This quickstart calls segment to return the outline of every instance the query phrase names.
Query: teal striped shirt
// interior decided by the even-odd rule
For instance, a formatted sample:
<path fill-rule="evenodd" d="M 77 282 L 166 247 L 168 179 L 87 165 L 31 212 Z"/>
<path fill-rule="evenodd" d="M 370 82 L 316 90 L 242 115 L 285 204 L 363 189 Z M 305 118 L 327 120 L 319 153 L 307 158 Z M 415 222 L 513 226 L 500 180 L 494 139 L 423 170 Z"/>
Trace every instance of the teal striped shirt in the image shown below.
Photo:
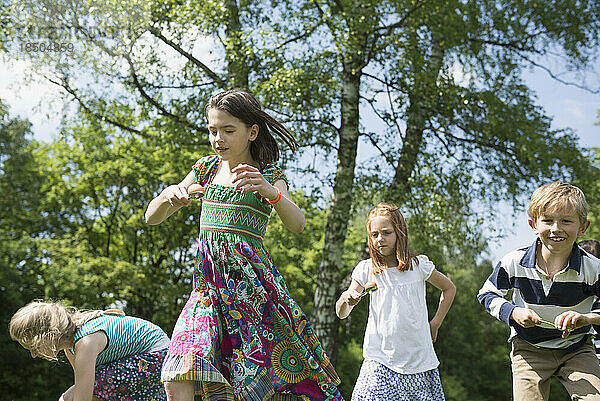
<path fill-rule="evenodd" d="M 96 366 L 102 365 L 136 354 L 146 352 L 152 348 L 157 342 L 169 338 L 160 327 L 146 320 L 129 316 L 107 315 L 102 315 L 83 324 L 77 331 L 74 337 L 74 344 L 78 340 L 85 336 L 102 330 L 106 335 L 108 340 L 107 345 L 103 351 L 98 355 L 96 362 Z"/>

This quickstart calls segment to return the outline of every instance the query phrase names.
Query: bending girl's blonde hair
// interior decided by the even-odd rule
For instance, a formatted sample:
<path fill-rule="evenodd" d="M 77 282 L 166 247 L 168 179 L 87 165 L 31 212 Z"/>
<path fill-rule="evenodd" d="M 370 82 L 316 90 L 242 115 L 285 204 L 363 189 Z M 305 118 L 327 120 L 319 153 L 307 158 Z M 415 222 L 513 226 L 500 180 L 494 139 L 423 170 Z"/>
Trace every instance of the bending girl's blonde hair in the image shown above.
<path fill-rule="evenodd" d="M 81 311 L 73 307 L 65 306 L 58 302 L 47 302 L 36 299 L 18 310 L 12 317 L 9 324 L 9 332 L 12 339 L 17 341 L 25 348 L 48 360 L 57 360 L 58 345 L 66 339 L 71 338 L 84 323 L 103 314 L 126 315 L 119 309 Z"/>
<path fill-rule="evenodd" d="M 371 235 L 371 222 L 374 217 L 379 216 L 388 218 L 394 229 L 396 236 L 396 242 L 395 247 L 398 264 L 397 270 L 401 271 L 412 270 L 412 260 L 418 265 L 418 260 L 416 254 L 412 253 L 408 247 L 408 231 L 406 221 L 398 208 L 392 204 L 384 203 L 380 203 L 369 213 L 366 224 L 369 250 L 372 262 L 373 269 L 373 273 L 381 273 L 385 268 L 384 258 L 375 247 Z"/>

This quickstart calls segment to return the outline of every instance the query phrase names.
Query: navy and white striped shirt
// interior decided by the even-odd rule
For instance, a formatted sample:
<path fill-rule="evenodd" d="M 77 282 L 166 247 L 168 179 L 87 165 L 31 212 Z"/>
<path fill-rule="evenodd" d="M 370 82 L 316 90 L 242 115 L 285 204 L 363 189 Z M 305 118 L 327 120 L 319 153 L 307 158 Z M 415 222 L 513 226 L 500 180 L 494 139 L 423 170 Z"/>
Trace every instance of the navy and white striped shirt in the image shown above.
<path fill-rule="evenodd" d="M 552 325 L 543 323 L 531 328 L 524 328 L 509 318 L 516 306 L 533 310 L 545 321 L 554 322 L 555 317 L 566 311 L 576 311 L 583 314 L 591 312 L 595 297 L 600 294 L 600 260 L 590 255 L 574 244 L 567 267 L 557 273 L 552 281 L 542 269 L 536 266 L 536 252 L 538 240 L 530 246 L 516 250 L 504 256 L 497 265 L 478 293 L 477 299 L 491 315 L 511 326 L 509 341 L 516 336 L 536 346 L 573 351 L 578 350 L 593 333 L 591 324 L 573 331 L 566 339 L 561 338 L 561 332 Z M 514 289 L 512 303 L 504 298 L 510 289 Z"/>

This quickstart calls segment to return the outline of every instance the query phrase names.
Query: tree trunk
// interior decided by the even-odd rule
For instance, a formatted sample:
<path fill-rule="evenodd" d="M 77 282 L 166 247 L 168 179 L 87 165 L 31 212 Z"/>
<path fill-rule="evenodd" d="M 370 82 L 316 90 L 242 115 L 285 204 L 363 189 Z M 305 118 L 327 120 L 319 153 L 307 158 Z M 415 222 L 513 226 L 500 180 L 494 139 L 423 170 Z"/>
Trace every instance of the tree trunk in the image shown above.
<path fill-rule="evenodd" d="M 340 140 L 338 149 L 337 166 L 330 209 L 327 219 L 322 257 L 319 268 L 311 322 L 317 333 L 326 352 L 334 364 L 337 358 L 337 346 L 335 342 L 339 325 L 339 320 L 335 314 L 335 303 L 337 299 L 340 267 L 348 224 L 348 213 L 352 206 L 355 164 L 359 134 L 359 94 L 361 74 L 358 68 L 359 62 L 344 63 L 342 75 L 341 122 L 339 133 Z"/>
<path fill-rule="evenodd" d="M 436 83 L 443 64 L 444 50 L 437 41 L 432 41 L 432 55 L 428 64 L 429 68 L 421 74 L 415 74 L 415 84 L 409 98 L 410 103 L 407 113 L 407 127 L 403 145 L 393 179 L 388 188 L 385 199 L 399 206 L 402 199 L 410 193 L 408 181 L 417 163 L 422 146 L 424 133 L 427 121 L 431 116 L 433 107 L 424 107 L 425 102 L 429 102 L 436 97 L 435 93 L 437 89 Z"/>
<path fill-rule="evenodd" d="M 410 105 L 408 111 L 406 134 L 394 176 L 386 192 L 386 196 L 385 201 L 397 204 L 410 192 L 408 181 L 417 162 L 423 141 L 424 129 L 427 117 L 421 105 L 422 97 L 418 94 L 409 96 Z"/>
<path fill-rule="evenodd" d="M 247 58 L 243 49 L 241 24 L 239 18 L 239 8 L 236 0 L 226 0 L 224 4 L 227 10 L 227 24 L 225 29 L 226 37 L 226 44 L 227 76 L 229 87 L 245 90 L 248 90 L 249 82 L 249 67 L 247 62 Z"/>

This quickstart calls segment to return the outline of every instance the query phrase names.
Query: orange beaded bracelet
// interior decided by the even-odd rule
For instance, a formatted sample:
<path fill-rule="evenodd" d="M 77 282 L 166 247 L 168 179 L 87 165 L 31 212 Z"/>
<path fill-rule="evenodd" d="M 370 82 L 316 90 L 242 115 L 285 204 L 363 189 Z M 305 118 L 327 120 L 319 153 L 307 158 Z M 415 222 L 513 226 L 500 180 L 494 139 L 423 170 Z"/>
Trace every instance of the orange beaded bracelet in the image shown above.
<path fill-rule="evenodd" d="M 276 187 L 274 187 L 276 191 L 276 197 L 272 200 L 267 198 L 267 200 L 271 205 L 275 205 L 280 202 L 280 201 L 282 197 L 281 191 Z"/>

